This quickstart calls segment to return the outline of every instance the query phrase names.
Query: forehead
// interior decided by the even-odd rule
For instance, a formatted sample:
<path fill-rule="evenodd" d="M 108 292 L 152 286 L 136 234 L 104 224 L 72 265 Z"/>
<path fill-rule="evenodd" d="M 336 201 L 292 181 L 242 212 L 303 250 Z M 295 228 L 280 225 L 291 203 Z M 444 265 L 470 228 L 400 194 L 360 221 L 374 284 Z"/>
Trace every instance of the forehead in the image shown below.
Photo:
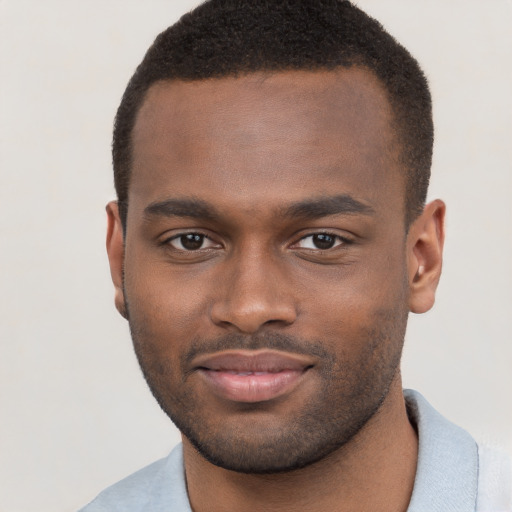
<path fill-rule="evenodd" d="M 133 152 L 130 196 L 145 197 L 157 200 L 169 195 L 210 195 L 220 202 L 225 194 L 231 201 L 236 198 L 256 207 L 260 201 L 269 202 L 272 188 L 278 198 L 300 199 L 308 190 L 314 195 L 328 194 L 334 185 L 367 201 L 377 202 L 383 191 L 403 196 L 402 176 L 399 171 L 392 112 L 385 90 L 371 72 L 356 67 L 331 71 L 290 71 L 274 73 L 255 73 L 244 76 L 187 82 L 183 81 L 158 82 L 151 87 L 138 114 L 132 136 Z"/>

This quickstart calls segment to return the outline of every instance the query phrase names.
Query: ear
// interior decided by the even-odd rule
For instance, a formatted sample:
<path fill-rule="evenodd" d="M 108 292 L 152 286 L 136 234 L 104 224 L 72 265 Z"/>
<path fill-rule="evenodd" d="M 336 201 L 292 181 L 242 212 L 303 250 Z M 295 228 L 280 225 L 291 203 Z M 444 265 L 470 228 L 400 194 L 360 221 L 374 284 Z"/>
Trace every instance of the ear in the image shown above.
<path fill-rule="evenodd" d="M 108 203 L 106 207 L 107 215 L 107 230 L 106 245 L 109 261 L 112 280 L 115 288 L 115 305 L 120 314 L 127 319 L 127 312 L 124 295 L 123 286 L 124 241 L 123 236 L 123 228 L 119 214 L 118 203 L 114 201 Z"/>
<path fill-rule="evenodd" d="M 407 239 L 408 274 L 409 292 L 409 308 L 412 313 L 423 313 L 431 309 L 435 300 L 435 294 L 441 273 L 442 265 L 442 254 L 444 242 L 444 222 L 446 207 L 442 200 L 435 200 L 425 206 L 422 214 L 414 221 L 410 227 Z"/>

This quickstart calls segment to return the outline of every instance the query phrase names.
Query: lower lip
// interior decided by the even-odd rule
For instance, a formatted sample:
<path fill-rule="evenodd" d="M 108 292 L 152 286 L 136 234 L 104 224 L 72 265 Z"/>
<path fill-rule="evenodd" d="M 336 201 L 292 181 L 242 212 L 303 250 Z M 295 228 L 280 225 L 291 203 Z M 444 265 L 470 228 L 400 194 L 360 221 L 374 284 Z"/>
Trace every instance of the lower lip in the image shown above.
<path fill-rule="evenodd" d="M 251 403 L 268 401 L 281 396 L 290 392 L 295 388 L 304 372 L 296 370 L 285 370 L 273 373 L 259 372 L 246 375 L 225 371 L 219 371 L 202 369 L 198 371 L 205 379 L 211 388 L 213 392 L 222 398 L 238 402 Z"/>

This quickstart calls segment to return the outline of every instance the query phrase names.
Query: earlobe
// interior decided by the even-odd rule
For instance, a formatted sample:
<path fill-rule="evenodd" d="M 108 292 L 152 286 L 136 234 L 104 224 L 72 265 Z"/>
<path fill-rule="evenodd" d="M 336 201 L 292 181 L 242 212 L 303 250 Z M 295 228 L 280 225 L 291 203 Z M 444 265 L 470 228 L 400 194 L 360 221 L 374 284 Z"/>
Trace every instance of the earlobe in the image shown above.
<path fill-rule="evenodd" d="M 421 215 L 414 221 L 410 227 L 407 240 L 409 298 L 409 308 L 412 313 L 423 313 L 432 308 L 435 300 L 435 294 L 441 273 L 442 265 L 442 257 L 444 241 L 444 222 L 446 206 L 442 200 L 435 200 L 426 205 Z"/>
<path fill-rule="evenodd" d="M 121 221 L 117 202 L 113 201 L 108 203 L 106 207 L 107 215 L 107 230 L 106 245 L 109 261 L 112 280 L 115 288 L 115 305 L 120 314 L 127 319 L 127 313 L 124 295 L 123 284 L 124 243 L 123 232 L 123 227 Z"/>

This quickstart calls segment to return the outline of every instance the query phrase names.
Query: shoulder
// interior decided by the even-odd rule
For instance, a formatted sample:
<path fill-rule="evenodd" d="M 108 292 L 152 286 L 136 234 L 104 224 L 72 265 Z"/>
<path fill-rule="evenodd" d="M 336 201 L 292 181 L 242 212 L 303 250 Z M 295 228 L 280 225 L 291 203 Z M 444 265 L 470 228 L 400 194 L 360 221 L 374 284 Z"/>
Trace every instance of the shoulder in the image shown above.
<path fill-rule="evenodd" d="M 186 490 L 181 445 L 178 445 L 168 456 L 153 463 L 132 474 L 124 479 L 101 492 L 94 500 L 78 512 L 144 512 L 148 511 L 155 512 L 171 510 L 179 512 L 189 512 L 189 508 Z"/>
<path fill-rule="evenodd" d="M 412 390 L 403 390 L 410 419 L 417 429 L 419 441 L 417 472 L 409 511 L 434 511 L 455 510 L 463 512 L 512 512 L 512 463 L 510 457 L 502 451 L 484 444 L 478 444 L 468 432 L 450 422 L 431 406 L 421 394 Z"/>
<path fill-rule="evenodd" d="M 487 511 L 512 512 L 512 458 L 506 453 L 496 447 L 481 443 L 478 447 L 479 468 L 478 485 L 477 511 Z"/>

